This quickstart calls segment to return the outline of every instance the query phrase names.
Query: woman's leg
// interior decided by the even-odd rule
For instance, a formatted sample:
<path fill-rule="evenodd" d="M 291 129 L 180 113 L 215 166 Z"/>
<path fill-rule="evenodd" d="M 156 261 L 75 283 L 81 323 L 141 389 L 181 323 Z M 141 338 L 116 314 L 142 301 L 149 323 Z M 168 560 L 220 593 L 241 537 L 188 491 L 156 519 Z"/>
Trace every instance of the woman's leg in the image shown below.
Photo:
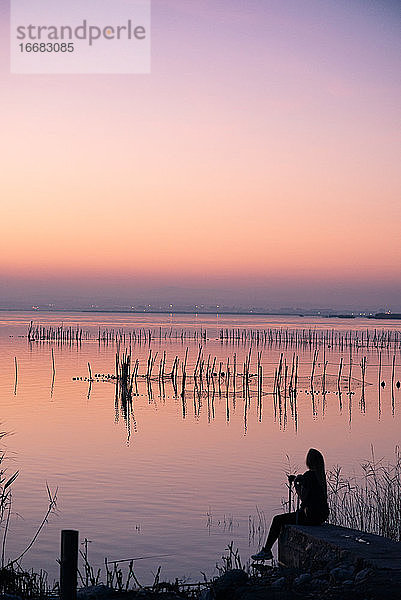
<path fill-rule="evenodd" d="M 275 542 L 278 538 L 282 527 L 287 524 L 296 524 L 297 521 L 296 512 L 286 513 L 277 515 L 273 518 L 269 533 L 265 544 L 263 548 L 265 550 L 270 550 Z"/>

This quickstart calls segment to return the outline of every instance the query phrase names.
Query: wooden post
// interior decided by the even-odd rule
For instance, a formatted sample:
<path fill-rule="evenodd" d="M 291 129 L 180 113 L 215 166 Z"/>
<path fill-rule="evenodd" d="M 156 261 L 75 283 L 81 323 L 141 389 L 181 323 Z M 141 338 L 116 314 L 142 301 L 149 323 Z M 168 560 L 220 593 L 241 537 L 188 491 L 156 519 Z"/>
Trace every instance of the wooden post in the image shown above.
<path fill-rule="evenodd" d="M 74 530 L 61 530 L 61 550 L 60 573 L 60 594 L 61 600 L 76 600 L 77 594 L 77 578 L 78 556 L 78 542 L 79 532 Z"/>

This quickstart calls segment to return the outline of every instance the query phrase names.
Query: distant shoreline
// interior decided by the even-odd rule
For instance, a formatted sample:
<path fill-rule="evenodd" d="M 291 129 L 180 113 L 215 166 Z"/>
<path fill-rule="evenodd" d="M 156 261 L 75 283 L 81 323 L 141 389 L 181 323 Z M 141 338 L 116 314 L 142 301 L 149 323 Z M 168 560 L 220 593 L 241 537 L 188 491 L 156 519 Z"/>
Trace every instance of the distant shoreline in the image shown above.
<path fill-rule="evenodd" d="M 158 315 L 185 315 L 234 316 L 263 316 L 309 318 L 318 318 L 327 319 L 331 318 L 346 319 L 401 320 L 401 313 L 376 313 L 373 315 L 361 315 L 338 313 L 340 314 L 307 314 L 299 313 L 240 311 L 222 311 L 218 312 L 206 311 L 176 310 L 146 310 L 108 309 L 69 309 L 65 308 L 55 309 L 47 309 L 43 308 L 35 309 L 7 308 L 0 308 L 0 313 L 9 312 L 20 313 L 41 314 L 48 313 L 53 314 L 62 313 L 107 314 Z"/>

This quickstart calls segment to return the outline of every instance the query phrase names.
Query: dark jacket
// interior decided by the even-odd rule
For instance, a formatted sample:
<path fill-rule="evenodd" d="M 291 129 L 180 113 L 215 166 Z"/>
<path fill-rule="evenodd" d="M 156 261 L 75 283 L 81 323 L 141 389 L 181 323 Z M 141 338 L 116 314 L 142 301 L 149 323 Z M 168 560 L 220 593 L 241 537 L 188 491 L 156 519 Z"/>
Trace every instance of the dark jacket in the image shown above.
<path fill-rule="evenodd" d="M 295 480 L 295 488 L 300 498 L 300 510 L 306 518 L 309 521 L 314 524 L 319 524 L 324 522 L 327 518 L 329 514 L 329 510 L 327 500 L 327 494 L 314 471 L 308 470 L 302 475 L 297 476 Z"/>

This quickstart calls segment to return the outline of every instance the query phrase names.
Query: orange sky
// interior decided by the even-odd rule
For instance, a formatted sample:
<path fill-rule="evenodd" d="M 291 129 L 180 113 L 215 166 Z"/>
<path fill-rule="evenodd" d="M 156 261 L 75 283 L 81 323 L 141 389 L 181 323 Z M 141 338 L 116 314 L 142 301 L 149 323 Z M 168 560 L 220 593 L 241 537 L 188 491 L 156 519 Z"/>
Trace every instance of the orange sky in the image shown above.
<path fill-rule="evenodd" d="M 381 10 L 375 1 L 368 12 L 364 4 L 327 6 L 311 1 L 302 12 L 293 3 L 251 2 L 246 10 L 236 1 L 215 7 L 213 2 L 200 2 L 196 9 L 183 10 L 180 2 L 153 1 L 152 74 L 145 76 L 10 76 L 5 58 L 1 66 L 1 157 L 0 290 L 4 298 L 11 279 L 34 294 L 32 276 L 66 278 L 78 297 L 86 275 L 103 279 L 104 286 L 114 278 L 133 277 L 154 287 L 183 282 L 189 289 L 199 277 L 228 281 L 231 287 L 247 279 L 262 285 L 270 278 L 281 278 L 288 293 L 287 305 L 298 303 L 290 280 L 304 278 L 311 287 L 310 301 L 316 300 L 316 282 L 358 282 L 388 286 L 382 301 L 401 306 L 399 290 L 390 286 L 399 277 L 401 261 L 400 128 L 399 42 L 396 7 Z M 2 30 L 7 31 L 7 14 L 3 14 Z M 351 299 L 359 303 L 357 289 Z"/>

